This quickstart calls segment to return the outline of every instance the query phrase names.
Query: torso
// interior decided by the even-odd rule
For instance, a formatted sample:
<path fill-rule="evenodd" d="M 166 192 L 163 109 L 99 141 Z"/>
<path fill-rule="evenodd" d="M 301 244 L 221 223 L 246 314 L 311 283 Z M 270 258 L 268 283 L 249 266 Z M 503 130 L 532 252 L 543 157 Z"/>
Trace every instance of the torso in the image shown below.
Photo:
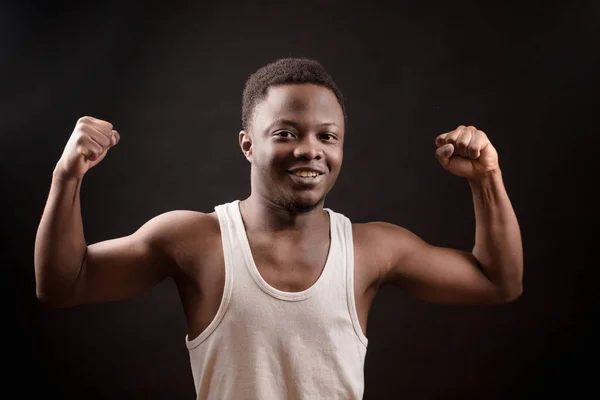
<path fill-rule="evenodd" d="M 168 250 L 176 264 L 176 273 L 173 277 L 179 291 L 187 321 L 189 339 L 192 339 L 199 335 L 210 323 L 216 315 L 222 298 L 225 279 L 225 268 L 219 222 L 216 213 L 206 214 L 198 214 L 198 221 L 192 222 L 182 233 L 182 238 L 175 238 L 176 244 Z M 265 235 L 247 234 L 256 266 L 264 280 L 275 288 L 284 291 L 295 292 L 305 290 L 317 281 L 323 269 L 329 250 L 329 233 L 328 229 L 317 235 L 306 235 L 305 239 L 286 237 L 277 238 Z M 372 244 L 368 243 L 368 224 L 353 224 L 353 231 L 355 264 L 354 289 L 357 312 L 363 333 L 366 335 L 368 313 L 378 289 L 382 269 L 372 250 Z"/>

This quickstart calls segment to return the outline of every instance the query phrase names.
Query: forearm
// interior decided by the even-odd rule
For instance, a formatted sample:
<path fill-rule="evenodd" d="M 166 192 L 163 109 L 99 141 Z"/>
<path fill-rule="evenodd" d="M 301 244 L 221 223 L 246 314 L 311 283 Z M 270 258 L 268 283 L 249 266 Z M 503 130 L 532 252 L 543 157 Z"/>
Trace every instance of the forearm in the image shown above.
<path fill-rule="evenodd" d="M 80 194 L 81 180 L 62 178 L 55 170 L 47 202 L 36 234 L 34 261 L 35 269 L 36 287 L 38 298 L 45 301 L 58 301 L 69 296 L 79 275 L 87 247 L 84 235 L 80 205 Z"/>
<path fill-rule="evenodd" d="M 522 288 L 523 260 L 522 240 L 518 221 L 503 183 L 501 171 L 497 169 L 484 178 L 469 181 L 473 195 L 474 207 L 476 222 L 476 236 L 473 254 L 479 262 L 485 274 L 499 288 L 501 295 L 511 300 L 520 295 Z"/>

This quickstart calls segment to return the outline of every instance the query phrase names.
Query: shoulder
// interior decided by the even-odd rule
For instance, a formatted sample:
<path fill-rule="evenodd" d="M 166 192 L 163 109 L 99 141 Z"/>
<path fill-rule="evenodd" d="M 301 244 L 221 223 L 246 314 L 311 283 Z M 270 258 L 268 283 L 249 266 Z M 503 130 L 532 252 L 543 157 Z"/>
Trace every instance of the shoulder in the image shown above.
<path fill-rule="evenodd" d="M 416 250 L 425 243 L 411 231 L 398 225 L 386 222 L 375 221 L 364 223 L 353 223 L 352 226 L 354 245 L 357 261 L 376 269 L 385 274 L 389 269 L 405 256 Z"/>
<path fill-rule="evenodd" d="M 145 242 L 172 262 L 176 266 L 178 271 L 193 275 L 197 273 L 197 266 L 206 264 L 206 259 L 214 259 L 216 254 L 221 247 L 221 235 L 218 218 L 216 212 L 208 213 L 186 210 L 173 210 L 158 215 L 148 221 L 140 230 L 146 229 Z"/>
<path fill-rule="evenodd" d="M 188 210 L 172 210 L 158 215 L 147 221 L 135 234 L 144 238 L 154 244 L 164 248 L 180 247 L 191 242 L 198 244 L 198 241 L 209 241 L 216 235 L 220 235 L 219 223 L 215 212 L 206 213 Z"/>
<path fill-rule="evenodd" d="M 208 213 L 186 210 L 171 210 L 158 215 L 147 221 L 142 227 L 150 230 L 157 234 L 162 235 L 177 233 L 185 233 L 191 230 L 209 230 L 218 226 L 218 219 L 215 213 Z"/>
<path fill-rule="evenodd" d="M 210 227 L 214 225 L 218 225 L 218 219 L 215 212 L 207 213 L 188 210 L 173 210 L 157 215 L 149 221 L 155 223 L 162 229 L 188 229 L 194 227 Z"/>
<path fill-rule="evenodd" d="M 359 223 L 352 223 L 352 230 L 355 241 L 361 244 L 373 245 L 377 243 L 393 241 L 396 243 L 398 239 L 410 239 L 414 234 L 407 229 L 391 223 L 378 221 L 373 222 Z"/>

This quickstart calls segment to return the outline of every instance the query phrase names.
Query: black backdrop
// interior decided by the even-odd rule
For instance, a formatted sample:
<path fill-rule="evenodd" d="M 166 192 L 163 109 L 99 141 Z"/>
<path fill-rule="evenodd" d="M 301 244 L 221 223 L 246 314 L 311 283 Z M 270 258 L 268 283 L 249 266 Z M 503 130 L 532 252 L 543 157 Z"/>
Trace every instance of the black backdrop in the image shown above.
<path fill-rule="evenodd" d="M 440 306 L 419 302 L 394 289 L 385 289 L 376 298 L 369 320 L 365 399 L 528 399 L 560 393 L 575 397 L 594 386 L 596 340 L 592 316 L 597 300 L 593 236 L 585 233 L 594 226 L 598 202 L 591 201 L 596 191 L 597 129 L 592 101 L 598 89 L 600 2 L 524 2 L 517 7 L 423 0 L 396 4 L 335 2 L 270 3 L 144 2 L 37 2 L 3 3 L 0 15 L 1 89 L 0 131 L 2 192 L 2 324 L 4 356 L 3 390 L 18 390 L 19 396 L 36 395 L 86 399 L 193 399 L 193 385 L 184 341 L 185 324 L 174 284 L 170 280 L 138 297 L 115 303 L 54 310 L 41 306 L 35 298 L 33 251 L 35 233 L 48 191 L 52 170 L 78 117 L 88 115 L 112 121 L 123 140 L 84 180 L 82 198 L 85 231 L 88 242 L 129 234 L 151 217 L 172 209 L 212 210 L 215 205 L 249 195 L 249 166 L 237 146 L 243 85 L 248 75 L 262 65 L 283 56 L 305 56 L 321 60 L 347 97 L 348 123 L 344 167 L 326 205 L 356 221 L 383 220 L 402 225 L 432 243 L 469 250 L 474 240 L 474 221 L 468 184 L 442 170 L 434 156 L 434 136 L 468 123 L 485 131 L 498 149 L 505 182 L 521 224 L 525 255 L 524 295 L 516 302 L 499 306 Z"/>

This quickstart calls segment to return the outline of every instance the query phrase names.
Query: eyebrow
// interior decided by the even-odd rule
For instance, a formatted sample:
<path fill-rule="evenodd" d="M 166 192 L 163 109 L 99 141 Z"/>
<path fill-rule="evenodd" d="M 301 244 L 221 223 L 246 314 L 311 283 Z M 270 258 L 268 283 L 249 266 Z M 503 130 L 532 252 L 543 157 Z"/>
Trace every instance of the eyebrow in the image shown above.
<path fill-rule="evenodd" d="M 291 120 L 284 118 L 279 118 L 274 121 L 268 126 L 268 130 L 272 129 L 274 125 L 281 124 L 286 124 L 292 126 L 297 129 L 299 129 L 298 128 L 300 124 L 292 120 Z M 317 125 L 320 127 L 329 126 L 334 126 L 338 127 L 337 123 L 331 122 L 327 122 L 323 123 Z"/>

